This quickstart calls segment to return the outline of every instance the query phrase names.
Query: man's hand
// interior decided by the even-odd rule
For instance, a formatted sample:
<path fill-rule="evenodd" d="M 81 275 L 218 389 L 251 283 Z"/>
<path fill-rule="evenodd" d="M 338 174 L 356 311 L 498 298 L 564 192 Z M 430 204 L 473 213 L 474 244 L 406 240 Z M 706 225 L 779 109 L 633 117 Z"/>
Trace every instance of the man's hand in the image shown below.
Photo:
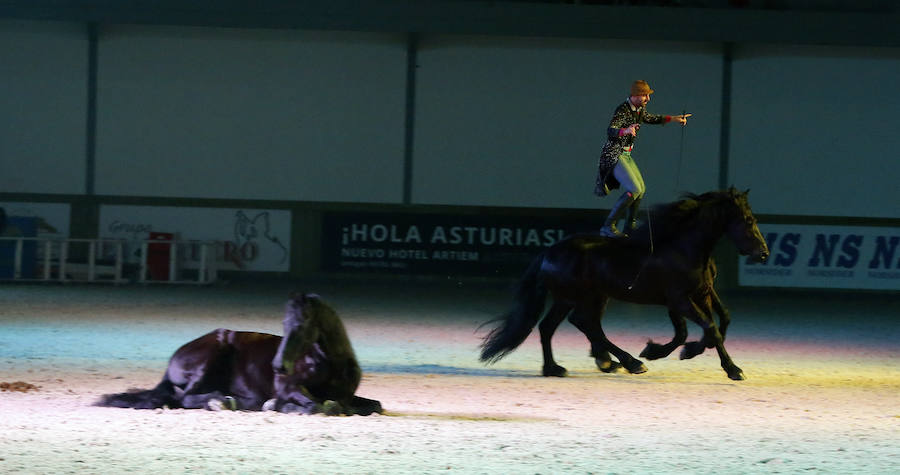
<path fill-rule="evenodd" d="M 640 124 L 633 124 L 628 127 L 624 129 L 623 130 L 623 135 L 629 135 L 636 136 L 637 132 L 640 128 Z"/>
<path fill-rule="evenodd" d="M 678 116 L 673 116 L 672 119 L 676 121 L 683 126 L 686 125 L 687 119 L 687 118 L 692 116 L 692 114 L 688 113 L 687 114 L 677 115 Z"/>

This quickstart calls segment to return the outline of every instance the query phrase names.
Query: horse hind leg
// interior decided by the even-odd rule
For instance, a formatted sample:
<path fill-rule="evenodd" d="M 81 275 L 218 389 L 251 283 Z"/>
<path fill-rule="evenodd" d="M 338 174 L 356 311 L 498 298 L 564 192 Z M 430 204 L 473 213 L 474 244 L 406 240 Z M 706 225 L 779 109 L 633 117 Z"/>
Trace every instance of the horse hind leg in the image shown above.
<path fill-rule="evenodd" d="M 610 373 L 616 372 L 620 368 L 622 368 L 622 364 L 616 361 L 612 360 L 610 353 L 605 350 L 599 350 L 592 347 L 591 356 L 593 356 L 597 367 L 601 372 Z"/>
<path fill-rule="evenodd" d="M 607 348 L 607 343 L 599 342 L 589 339 L 591 343 L 590 356 L 594 358 L 595 364 L 598 369 L 605 373 L 613 373 L 624 366 L 620 362 L 613 360 Z M 603 299 L 597 309 L 595 316 L 598 322 L 602 322 L 602 318 L 608 303 L 608 299 Z"/>
<path fill-rule="evenodd" d="M 609 352 L 618 359 L 620 364 L 630 373 L 634 374 L 645 373 L 647 369 L 643 362 L 635 358 L 611 342 L 606 336 L 600 323 L 608 298 L 603 298 L 599 305 L 592 306 L 597 310 L 593 312 L 576 308 L 569 318 L 570 322 L 586 335 L 592 344 L 592 352 L 599 369 L 603 370 L 602 364 L 608 361 L 613 364 L 609 356 Z M 613 372 L 614 368 L 606 372 Z M 582 313 L 588 313 L 587 317 Z"/>
<path fill-rule="evenodd" d="M 542 375 L 547 377 L 551 376 L 558 377 L 565 377 L 567 374 L 567 369 L 557 364 L 553 356 L 551 343 L 552 337 L 562 321 L 571 310 L 571 306 L 561 304 L 555 302 L 548 313 L 539 324 L 539 329 L 543 358 Z"/>

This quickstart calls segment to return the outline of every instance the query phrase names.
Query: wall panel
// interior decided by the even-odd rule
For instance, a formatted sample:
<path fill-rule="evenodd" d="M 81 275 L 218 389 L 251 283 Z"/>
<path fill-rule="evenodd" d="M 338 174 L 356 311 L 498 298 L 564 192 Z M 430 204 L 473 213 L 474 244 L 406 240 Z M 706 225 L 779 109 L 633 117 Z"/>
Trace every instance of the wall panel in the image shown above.
<path fill-rule="evenodd" d="M 648 189 L 647 202 L 670 200 L 683 190 L 704 191 L 717 187 L 718 178 L 722 66 L 720 46 L 695 44 L 580 40 L 467 37 L 425 37 L 419 52 L 413 201 L 417 203 L 467 205 L 609 208 L 614 198 L 599 201 L 592 195 L 598 155 L 605 141 L 605 131 L 614 108 L 626 99 L 632 80 L 645 78 L 656 91 L 648 108 L 654 113 L 677 114 L 686 109 L 695 115 L 683 135 L 677 125 L 642 130 L 634 155 L 642 170 Z"/>
<path fill-rule="evenodd" d="M 790 215 L 896 218 L 900 215 L 900 202 L 895 191 L 900 180 L 898 160 L 900 141 L 896 123 L 900 108 L 900 94 L 893 79 L 900 77 L 900 49 L 769 46 L 744 45 L 736 50 L 734 65 L 734 90 L 730 174 L 735 183 L 750 184 L 755 212 Z"/>
<path fill-rule="evenodd" d="M 405 100 L 405 41 L 402 35 L 160 27 L 115 26 L 101 31 L 99 53 L 97 188 L 98 194 L 216 198 L 380 202 L 397 202 L 402 199 L 403 128 Z"/>
<path fill-rule="evenodd" d="M 63 194 L 85 193 L 86 160 L 87 53 L 88 49 L 87 31 L 84 25 L 64 23 L 0 21 L 0 104 L 4 117 L 0 125 L 0 189 L 4 192 L 17 192 Z"/>

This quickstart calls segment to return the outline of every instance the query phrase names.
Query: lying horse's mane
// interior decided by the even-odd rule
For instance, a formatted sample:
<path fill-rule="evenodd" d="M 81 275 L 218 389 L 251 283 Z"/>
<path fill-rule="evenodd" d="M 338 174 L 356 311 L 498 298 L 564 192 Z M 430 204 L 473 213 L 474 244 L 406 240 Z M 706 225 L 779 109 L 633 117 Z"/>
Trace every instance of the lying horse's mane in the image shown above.
<path fill-rule="evenodd" d="M 723 191 L 712 191 L 701 194 L 684 193 L 679 201 L 654 205 L 649 212 L 649 220 L 643 215 L 644 221 L 634 230 L 630 234 L 630 243 L 643 245 L 652 237 L 654 244 L 661 244 L 669 241 L 686 230 L 701 226 L 709 227 L 714 223 L 718 223 L 723 215 L 731 209 L 721 205 L 725 203 L 735 203 L 739 195 L 733 187 Z"/>

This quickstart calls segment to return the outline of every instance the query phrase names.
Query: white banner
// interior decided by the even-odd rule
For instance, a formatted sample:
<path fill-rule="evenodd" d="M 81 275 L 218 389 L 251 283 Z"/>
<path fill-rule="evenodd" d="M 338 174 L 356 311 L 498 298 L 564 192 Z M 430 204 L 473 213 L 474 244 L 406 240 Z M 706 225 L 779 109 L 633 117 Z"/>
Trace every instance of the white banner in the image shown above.
<path fill-rule="evenodd" d="M 865 289 L 900 290 L 900 227 L 878 227 L 760 224 L 759 227 L 767 242 L 771 255 L 766 263 L 751 263 L 741 256 L 739 266 L 739 285 L 746 286 Z"/>
<path fill-rule="evenodd" d="M 105 205 L 100 208 L 99 237 L 132 240 L 147 240 L 151 232 L 172 233 L 176 239 L 183 241 L 217 241 L 221 243 L 216 255 L 217 267 L 224 270 L 270 271 L 285 272 L 290 270 L 290 234 L 291 212 L 284 210 L 166 207 Z M 196 267 L 199 256 L 194 255 L 189 246 L 182 263 L 186 268 Z M 135 249 L 131 249 L 128 257 L 133 260 Z"/>

